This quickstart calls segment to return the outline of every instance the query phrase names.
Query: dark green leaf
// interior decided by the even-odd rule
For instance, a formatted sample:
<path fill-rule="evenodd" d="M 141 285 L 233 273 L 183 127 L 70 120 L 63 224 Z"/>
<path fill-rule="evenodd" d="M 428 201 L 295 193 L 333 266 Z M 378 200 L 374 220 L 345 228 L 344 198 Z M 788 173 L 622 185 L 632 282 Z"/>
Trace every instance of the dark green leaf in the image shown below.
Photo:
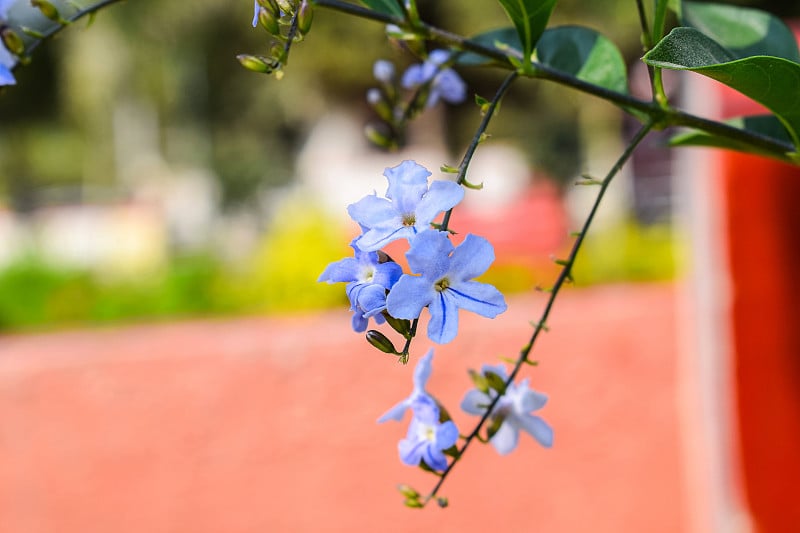
<path fill-rule="evenodd" d="M 501 29 L 492 30 L 476 35 L 469 40 L 487 47 L 494 48 L 503 51 L 510 50 L 521 58 L 523 57 L 522 50 L 522 46 L 518 35 L 516 29 L 512 27 L 501 28 Z M 458 56 L 457 61 L 459 64 L 467 66 L 478 66 L 491 63 L 492 60 L 473 52 L 465 52 Z"/>
<path fill-rule="evenodd" d="M 800 63 L 797 43 L 791 30 L 778 18 L 766 12 L 756 9 L 710 3 L 683 2 L 682 19 L 684 25 L 693 27 L 733 53 L 737 59 L 755 55 L 765 55 L 785 58 Z"/>
<path fill-rule="evenodd" d="M 693 28 L 680 27 L 675 29 L 643 57 L 644 62 L 654 67 L 681 70 L 688 70 L 708 76 L 729 86 L 768 108 L 779 118 L 788 131 L 796 147 L 800 145 L 800 64 L 782 58 L 766 56 L 759 56 L 737 59 L 730 52 L 714 41 Z"/>
<path fill-rule="evenodd" d="M 362 3 L 375 11 L 401 18 L 404 18 L 404 12 L 397 0 L 361 0 Z"/>
<path fill-rule="evenodd" d="M 670 146 L 705 146 L 731 149 L 740 151 L 765 154 L 774 156 L 775 154 L 763 152 L 756 149 L 749 144 L 695 130 L 674 135 L 669 142 Z M 785 128 L 778 118 L 773 115 L 760 115 L 756 116 L 738 117 L 726 121 L 726 124 L 782 142 L 791 144 L 791 140 Z"/>
<path fill-rule="evenodd" d="M 548 29 L 543 33 L 536 50 L 536 58 L 540 63 L 587 82 L 622 93 L 628 93 L 626 67 L 622 55 L 612 42 L 592 29 L 578 26 L 563 26 Z"/>
<path fill-rule="evenodd" d="M 498 0 L 505 10 L 508 16 L 516 28 L 526 62 L 540 37 L 544 31 L 557 0 Z"/>

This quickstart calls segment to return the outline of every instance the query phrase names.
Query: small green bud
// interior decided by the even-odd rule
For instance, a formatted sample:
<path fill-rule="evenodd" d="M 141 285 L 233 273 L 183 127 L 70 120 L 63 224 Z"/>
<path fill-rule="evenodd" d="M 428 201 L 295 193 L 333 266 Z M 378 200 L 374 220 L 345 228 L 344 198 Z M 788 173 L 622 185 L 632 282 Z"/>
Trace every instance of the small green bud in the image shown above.
<path fill-rule="evenodd" d="M 394 118 L 394 113 L 392 108 L 386 100 L 380 90 L 376 88 L 372 88 L 367 91 L 366 99 L 372 108 L 373 108 L 381 119 L 387 122 L 392 122 Z"/>
<path fill-rule="evenodd" d="M 31 37 L 38 39 L 44 39 L 45 35 L 42 33 L 34 29 L 24 26 L 19 27 L 22 31 L 22 32 Z"/>
<path fill-rule="evenodd" d="M 496 391 L 501 395 L 505 394 L 506 388 L 505 382 L 502 377 L 495 373 L 491 371 L 486 371 L 484 375 L 488 384 L 488 386 Z"/>
<path fill-rule="evenodd" d="M 370 124 L 365 127 L 365 135 L 369 141 L 379 147 L 389 150 L 393 150 L 397 148 L 397 143 L 390 134 L 385 133 L 379 130 L 377 126 Z"/>
<path fill-rule="evenodd" d="M 267 10 L 270 14 L 276 18 L 280 18 L 280 10 L 275 0 L 258 0 L 259 5 L 263 8 Z"/>
<path fill-rule="evenodd" d="M 395 355 L 399 355 L 392 342 L 382 333 L 376 330 L 369 330 L 366 334 L 366 339 L 372 346 L 385 353 Z"/>
<path fill-rule="evenodd" d="M 410 321 L 406 319 L 398 319 L 388 314 L 385 310 L 382 314 L 388 324 L 398 333 L 402 335 L 407 338 L 410 333 Z"/>
<path fill-rule="evenodd" d="M 307 0 L 302 0 L 298 12 L 298 31 L 302 34 L 306 34 L 310 29 L 313 19 L 313 5 Z"/>
<path fill-rule="evenodd" d="M 279 24 L 276 16 L 263 7 L 259 8 L 258 20 L 260 25 L 268 32 L 273 35 L 279 34 L 280 30 Z"/>
<path fill-rule="evenodd" d="M 24 52 L 24 44 L 20 36 L 9 27 L 2 28 L 2 40 L 6 48 L 12 53 L 20 57 Z"/>
<path fill-rule="evenodd" d="M 475 386 L 479 391 L 484 393 L 488 393 L 489 389 L 489 385 L 488 381 L 484 375 L 477 372 L 471 369 L 468 370 L 469 375 L 473 382 Z"/>
<path fill-rule="evenodd" d="M 60 24 L 65 25 L 70 22 L 62 18 L 57 8 L 51 3 L 46 0 L 30 0 L 32 6 L 38 8 L 45 17 Z"/>
<path fill-rule="evenodd" d="M 491 418 L 492 422 L 487 428 L 487 440 L 490 440 L 499 430 L 502 425 L 504 421 L 504 416 L 495 416 Z"/>
<path fill-rule="evenodd" d="M 289 15 L 293 14 L 295 7 L 292 3 L 287 0 L 276 0 L 277 5 L 284 14 Z"/>
<path fill-rule="evenodd" d="M 417 491 L 408 485 L 404 484 L 401 484 L 397 486 L 398 491 L 404 496 L 409 499 L 418 499 L 420 495 Z"/>
<path fill-rule="evenodd" d="M 405 505 L 410 508 L 423 508 L 424 504 L 417 499 L 406 499 L 404 502 Z"/>
<path fill-rule="evenodd" d="M 262 56 L 257 56 L 246 54 L 242 54 L 235 56 L 241 65 L 254 72 L 270 74 L 279 66 L 279 62 L 271 58 L 266 58 Z"/>

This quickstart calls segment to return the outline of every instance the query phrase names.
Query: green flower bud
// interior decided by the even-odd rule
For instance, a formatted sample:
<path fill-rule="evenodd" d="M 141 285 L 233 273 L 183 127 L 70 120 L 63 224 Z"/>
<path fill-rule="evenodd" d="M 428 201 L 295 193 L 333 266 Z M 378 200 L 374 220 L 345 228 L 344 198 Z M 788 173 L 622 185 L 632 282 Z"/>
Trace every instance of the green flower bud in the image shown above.
<path fill-rule="evenodd" d="M 310 29 L 313 19 L 313 5 L 307 0 L 302 0 L 298 12 L 298 31 L 302 34 L 306 34 Z"/>
<path fill-rule="evenodd" d="M 293 3 L 287 0 L 275 0 L 280 10 L 284 12 L 284 14 L 290 15 L 294 13 L 295 5 L 294 7 Z"/>
<path fill-rule="evenodd" d="M 261 26 L 272 35 L 276 35 L 279 34 L 280 30 L 279 24 L 276 16 L 263 7 L 261 7 L 259 11 L 258 20 Z"/>
<path fill-rule="evenodd" d="M 484 375 L 477 372 L 471 369 L 468 370 L 469 375 L 473 382 L 476 388 L 481 392 L 485 394 L 489 392 L 489 385 L 488 381 Z"/>
<path fill-rule="evenodd" d="M 262 56 L 257 56 L 245 54 L 236 55 L 238 61 L 247 69 L 255 72 L 268 74 L 273 72 L 279 65 L 280 63 L 271 58 L 266 58 Z"/>
<path fill-rule="evenodd" d="M 20 57 L 24 52 L 24 44 L 20 36 L 9 27 L 5 27 L 2 31 L 2 40 L 6 48 L 12 53 Z"/>
<path fill-rule="evenodd" d="M 366 340 L 374 347 L 387 354 L 398 355 L 398 354 L 392 342 L 382 333 L 376 330 L 369 330 L 366 334 Z"/>
<path fill-rule="evenodd" d="M 45 17 L 62 25 L 68 24 L 69 22 L 62 18 L 57 8 L 51 3 L 46 0 L 30 0 L 32 6 L 38 8 Z"/>
<path fill-rule="evenodd" d="M 377 126 L 370 124 L 365 127 L 365 135 L 369 141 L 379 147 L 389 150 L 393 150 L 398 147 L 397 143 L 391 135 L 379 130 Z"/>
<path fill-rule="evenodd" d="M 486 371 L 484 374 L 489 387 L 495 390 L 501 395 L 505 394 L 506 388 L 505 382 L 502 377 L 495 373 L 491 371 Z"/>
<path fill-rule="evenodd" d="M 398 491 L 404 496 L 409 499 L 418 499 L 420 495 L 417 491 L 408 485 L 402 484 L 397 486 Z"/>

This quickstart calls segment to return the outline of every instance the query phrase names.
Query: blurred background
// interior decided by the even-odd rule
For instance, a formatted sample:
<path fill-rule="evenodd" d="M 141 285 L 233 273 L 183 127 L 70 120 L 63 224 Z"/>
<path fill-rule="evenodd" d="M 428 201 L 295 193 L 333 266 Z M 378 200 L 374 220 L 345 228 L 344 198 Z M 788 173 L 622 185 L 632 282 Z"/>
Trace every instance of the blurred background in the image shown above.
<path fill-rule="evenodd" d="M 343 287 L 315 283 L 326 264 L 351 254 L 347 245 L 358 229 L 346 216 L 346 205 L 384 186 L 383 169 L 412 158 L 432 169 L 457 164 L 480 119 L 472 103 L 431 109 L 410 128 L 408 146 L 392 154 L 371 147 L 361 132 L 375 117 L 365 100 L 375 59 L 391 59 L 400 71 L 414 59 L 387 43 L 383 26 L 319 9 L 307 41 L 294 45 L 284 79 L 249 73 L 234 59 L 238 53 L 264 53 L 268 45 L 264 30 L 252 28 L 249 2 L 130 0 L 103 10 L 89 28 L 81 21 L 35 51 L 32 63 L 14 71 L 19 85 L 0 91 L 0 449 L 0 532 L 79 531 L 478 531 L 484 520 L 512 531 L 750 531 L 754 523 L 747 513 L 731 435 L 731 387 L 716 388 L 733 365 L 712 358 L 710 374 L 687 361 L 712 341 L 698 333 L 707 317 L 728 316 L 696 303 L 721 300 L 695 288 L 710 285 L 697 254 L 708 219 L 686 215 L 693 186 L 684 180 L 703 165 L 663 148 L 666 132 L 653 133 L 618 177 L 586 244 L 541 350 L 547 372 L 536 370 L 534 385 L 557 399 L 542 413 L 556 428 L 556 449 L 545 452 L 524 440 L 516 456 L 501 461 L 489 450 L 475 451 L 452 481 L 453 509 L 421 515 L 405 510 L 392 484 L 416 479 L 422 492 L 431 481 L 395 463 L 394 445 L 405 429 L 373 426 L 372 421 L 410 389 L 410 371 L 381 358 L 351 331 Z M 515 354 L 545 299 L 533 289 L 551 284 L 558 271 L 551 259 L 565 255 L 596 190 L 572 185 L 584 172 L 602 176 L 613 163 L 637 125 L 612 106 L 554 85 L 522 81 L 509 92 L 469 175 L 485 189 L 471 192 L 452 218 L 455 229 L 482 234 L 495 244 L 497 261 L 484 278 L 509 296 L 510 315 L 491 322 L 464 317 L 464 338 L 436 351 L 442 373 L 431 386 L 454 406 L 469 383 L 463 369 Z M 630 0 L 558 3 L 552 23 L 588 25 L 612 39 L 631 66 L 631 92 L 647 99 L 647 74 L 637 63 L 641 53 L 636 9 Z M 508 25 L 499 3 L 422 1 L 423 19 L 459 33 L 477 32 Z M 472 92 L 490 98 L 503 78 L 498 72 L 459 69 Z M 53 24 L 22 0 L 11 8 L 9 24 L 44 30 Z M 796 2 L 738 2 L 788 17 L 799 15 Z M 684 78 L 667 76 L 667 91 L 677 101 L 686 90 Z M 707 112 L 721 96 L 709 88 L 698 105 Z M 708 390 L 720 391 L 725 401 L 707 400 Z M 698 396 L 711 402 L 699 415 Z"/>

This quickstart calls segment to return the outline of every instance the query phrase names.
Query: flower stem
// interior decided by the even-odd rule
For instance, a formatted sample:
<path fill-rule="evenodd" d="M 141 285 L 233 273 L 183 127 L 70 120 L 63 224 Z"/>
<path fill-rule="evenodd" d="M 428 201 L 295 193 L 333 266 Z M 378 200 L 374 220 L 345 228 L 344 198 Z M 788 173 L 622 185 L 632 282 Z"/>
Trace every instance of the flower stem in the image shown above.
<path fill-rule="evenodd" d="M 457 183 L 461 184 L 465 183 L 467 170 L 470 164 L 476 150 L 500 102 L 512 83 L 517 78 L 518 74 L 515 70 L 506 77 L 498 89 L 494 97 L 486 109 L 484 116 L 471 142 L 466 151 L 458 168 Z M 447 231 L 453 209 L 452 207 L 445 214 L 440 227 L 440 231 Z"/>
<path fill-rule="evenodd" d="M 562 269 L 552 288 L 547 302 L 539 320 L 535 322 L 534 329 L 529 341 L 521 350 L 518 358 L 509 376 L 505 381 L 506 389 L 514 381 L 522 366 L 530 361 L 529 356 L 539 335 L 545 328 L 545 324 L 561 288 L 570 277 L 574 262 L 597 212 L 604 195 L 612 181 L 630 157 L 636 148 L 654 126 L 653 122 L 649 122 L 641 127 L 624 151 L 602 181 L 598 193 L 580 232 L 576 237 L 569 255 L 564 262 Z M 479 438 L 479 433 L 489 418 L 495 406 L 503 395 L 497 394 L 492 400 L 472 432 L 466 437 L 458 452 L 459 459 L 453 460 L 443 472 L 431 491 L 425 498 L 425 502 L 429 501 L 435 497 L 449 474 L 463 455 L 473 439 Z"/>

